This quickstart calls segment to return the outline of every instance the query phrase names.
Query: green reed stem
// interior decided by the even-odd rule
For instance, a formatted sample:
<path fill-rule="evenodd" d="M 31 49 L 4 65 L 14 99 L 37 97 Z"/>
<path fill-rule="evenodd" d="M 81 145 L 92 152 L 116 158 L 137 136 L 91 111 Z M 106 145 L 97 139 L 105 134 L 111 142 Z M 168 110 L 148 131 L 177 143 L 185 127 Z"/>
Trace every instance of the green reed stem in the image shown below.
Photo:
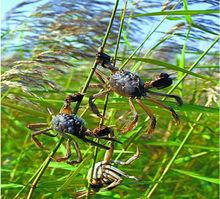
<path fill-rule="evenodd" d="M 31 188 L 28 194 L 27 199 L 31 199 L 33 195 L 35 189 L 37 185 L 45 171 L 49 164 L 52 158 L 55 154 L 58 149 L 62 143 L 64 139 L 62 136 L 59 142 L 55 147 L 51 153 L 49 155 L 42 165 L 43 165 L 36 177 L 32 184 Z"/>
<path fill-rule="evenodd" d="M 111 16 L 107 30 L 105 36 L 104 36 L 102 44 L 99 50 L 101 52 L 105 51 L 104 50 L 105 44 L 106 46 L 107 39 L 110 33 L 110 30 L 112 26 L 114 19 L 117 8 L 119 1 L 120 0 L 116 0 Z M 92 67 L 89 75 L 86 82 L 84 87 L 83 88 L 81 92 L 82 94 L 86 93 L 86 91 L 88 87 L 94 73 L 98 64 L 97 59 L 97 57 Z M 82 100 L 78 102 L 77 103 L 75 107 L 74 112 L 74 113 L 78 111 L 79 108 L 79 104 L 80 106 Z"/>
<path fill-rule="evenodd" d="M 26 187 L 28 187 L 29 183 L 33 182 L 32 181 L 38 174 L 44 165 L 47 159 L 42 163 L 44 164 L 41 164 L 41 165 L 31 178 L 29 180 L 23 188 L 15 195 L 14 199 L 19 199 L 20 194 L 23 192 Z"/>
<path fill-rule="evenodd" d="M 117 38 L 116 46 L 114 54 L 114 60 L 113 64 L 115 67 L 116 61 L 116 60 L 118 53 L 119 46 L 122 32 L 124 24 L 125 15 L 126 13 L 128 0 L 126 0 L 125 5 L 124 3 L 124 8 L 122 12 L 120 24 L 118 37 Z"/>

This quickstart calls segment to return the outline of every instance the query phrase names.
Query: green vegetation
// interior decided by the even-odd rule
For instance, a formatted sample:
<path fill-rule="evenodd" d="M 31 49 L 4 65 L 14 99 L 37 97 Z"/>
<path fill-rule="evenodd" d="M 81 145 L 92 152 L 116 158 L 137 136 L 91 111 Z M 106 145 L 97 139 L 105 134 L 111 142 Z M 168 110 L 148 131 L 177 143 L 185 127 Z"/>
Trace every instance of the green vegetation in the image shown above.
<path fill-rule="evenodd" d="M 114 159 L 126 160 L 134 154 L 138 145 L 142 155 L 132 165 L 117 167 L 131 175 L 136 176 L 139 180 L 126 179 L 118 186 L 110 191 L 102 191 L 87 197 L 92 198 L 162 198 L 186 198 L 213 199 L 218 198 L 219 174 L 219 102 L 218 71 L 219 59 L 218 44 L 219 46 L 218 2 L 214 0 L 192 1 L 188 0 L 163 1 L 157 0 L 144 2 L 128 1 L 127 8 L 121 0 L 114 17 L 112 13 L 114 2 L 100 1 L 90 1 L 47 0 L 43 1 L 26 1 L 14 7 L 7 16 L 2 27 L 2 94 L 1 99 L 2 109 L 2 159 L 1 176 L 2 184 L 1 188 L 2 198 L 27 198 L 31 185 L 35 181 L 37 185 L 33 193 L 33 198 L 76 198 L 80 191 L 88 191 L 89 187 L 86 179 L 89 168 L 96 162 L 103 160 L 105 151 L 89 145 L 78 139 L 77 140 L 83 156 L 83 160 L 80 164 L 72 166 L 62 162 L 54 162 L 50 157 L 65 156 L 65 142 L 58 136 L 53 138 L 42 135 L 38 139 L 43 142 L 46 148 L 42 149 L 37 148 L 31 140 L 31 131 L 26 126 L 31 123 L 50 122 L 51 116 L 46 109 L 50 108 L 55 115 L 60 110 L 67 95 L 81 91 L 86 93 L 81 103 L 75 106 L 75 112 L 84 119 L 88 128 L 93 129 L 100 124 L 113 126 L 115 135 L 123 144 L 116 144 Z M 139 106 L 135 105 L 139 114 L 138 125 L 130 132 L 122 134 L 123 130 L 128 122 L 132 120 L 132 115 L 127 98 L 112 94 L 104 98 L 95 101 L 102 113 L 106 107 L 105 118 L 101 120 L 91 112 L 88 106 L 89 95 L 96 93 L 101 89 L 88 87 L 89 84 L 99 83 L 93 72 L 96 66 L 95 62 L 95 54 L 101 45 L 106 53 L 116 58 L 116 65 L 122 68 L 139 74 L 144 81 L 149 81 L 162 72 L 173 73 L 176 78 L 172 86 L 161 91 L 176 94 L 182 97 L 184 106 L 177 106 L 171 99 L 162 99 L 166 105 L 170 105 L 176 110 L 181 120 L 181 124 L 177 126 L 169 112 L 144 99 L 142 101 L 153 110 L 157 119 L 157 126 L 152 136 L 145 134 L 149 124 L 147 116 Z M 101 71 L 108 76 L 110 72 L 98 66 Z M 113 24 L 111 28 L 107 25 L 112 19 Z M 72 160 L 77 157 L 73 152 Z M 25 13 L 31 5 L 31 11 Z"/>

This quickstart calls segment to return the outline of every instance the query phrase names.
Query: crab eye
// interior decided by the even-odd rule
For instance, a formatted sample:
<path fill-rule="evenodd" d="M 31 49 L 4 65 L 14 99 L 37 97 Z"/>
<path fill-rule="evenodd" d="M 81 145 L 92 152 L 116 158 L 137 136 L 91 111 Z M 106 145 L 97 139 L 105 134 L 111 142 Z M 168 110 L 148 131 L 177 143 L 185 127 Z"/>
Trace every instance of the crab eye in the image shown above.
<path fill-rule="evenodd" d="M 161 78 L 168 78 L 169 76 L 170 75 L 166 73 L 162 73 L 158 76 Z"/>
<path fill-rule="evenodd" d="M 96 54 L 98 58 L 104 61 L 110 62 L 111 61 L 111 57 L 108 55 L 104 53 L 100 52 L 99 52 Z"/>
<path fill-rule="evenodd" d="M 103 186 L 100 180 L 95 179 L 94 178 L 90 184 L 92 189 L 96 192 L 98 192 L 101 187 Z"/>

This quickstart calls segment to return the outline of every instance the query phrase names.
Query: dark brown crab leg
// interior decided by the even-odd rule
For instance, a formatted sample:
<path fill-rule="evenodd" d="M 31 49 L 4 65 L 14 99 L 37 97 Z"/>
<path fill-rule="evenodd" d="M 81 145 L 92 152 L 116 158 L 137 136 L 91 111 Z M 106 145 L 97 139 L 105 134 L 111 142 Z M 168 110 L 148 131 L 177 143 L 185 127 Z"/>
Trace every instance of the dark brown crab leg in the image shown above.
<path fill-rule="evenodd" d="M 114 138 L 113 137 L 111 138 L 107 136 L 90 136 L 90 137 L 102 139 L 110 141 L 118 142 L 119 143 L 123 143 Z"/>
<path fill-rule="evenodd" d="M 182 98 L 176 95 L 172 95 L 158 92 L 154 92 L 154 91 L 147 90 L 146 92 L 151 94 L 154 95 L 159 96 L 163 96 L 171 98 L 174 98 L 176 101 L 178 105 L 182 105 L 183 103 L 182 99 L 180 99 Z"/>
<path fill-rule="evenodd" d="M 106 87 L 102 84 L 90 84 L 89 87 L 92 88 L 97 88 L 104 89 Z"/>
<path fill-rule="evenodd" d="M 73 143 L 75 150 L 77 154 L 77 160 L 67 161 L 68 164 L 73 165 L 81 162 L 82 160 L 82 155 L 78 145 L 77 142 L 75 142 L 72 138 L 71 141 Z"/>
<path fill-rule="evenodd" d="M 100 113 L 97 107 L 94 102 L 95 99 L 104 97 L 105 95 L 111 91 L 111 89 L 109 89 L 104 91 L 103 91 L 99 93 L 93 95 L 89 97 L 89 105 L 93 113 L 95 113 L 97 116 L 102 118 L 103 117 Z"/>
<path fill-rule="evenodd" d="M 71 156 L 72 155 L 71 150 L 70 143 L 70 139 L 68 139 L 66 145 L 66 155 L 63 157 L 59 157 L 55 159 L 57 162 L 60 162 L 68 160 Z"/>
<path fill-rule="evenodd" d="M 102 139 L 106 140 L 113 141 L 120 143 L 122 143 L 113 137 L 103 136 L 99 136 L 95 134 L 89 130 L 88 129 L 85 133 L 86 136 L 90 136 L 90 137 Z"/>
<path fill-rule="evenodd" d="M 96 146 L 103 149 L 108 150 L 109 150 L 109 147 L 106 146 L 93 141 L 84 137 L 82 138 L 81 139 L 85 142 L 92 144 L 90 145 Z"/>
<path fill-rule="evenodd" d="M 32 130 L 36 130 L 37 128 L 48 127 L 48 123 L 36 123 L 34 124 L 28 124 L 27 128 L 31 129 Z"/>
<path fill-rule="evenodd" d="M 132 98 L 129 98 L 129 103 L 132 113 L 133 111 L 134 119 L 132 121 L 126 128 L 123 132 L 124 133 L 128 132 L 134 128 L 137 123 L 138 119 L 138 114 L 132 101 Z"/>
<path fill-rule="evenodd" d="M 137 98 L 136 100 L 137 102 L 143 109 L 148 115 L 150 118 L 150 126 L 147 132 L 148 134 L 152 134 L 156 126 L 156 119 L 154 115 L 152 110 L 150 109 L 144 104 L 142 103 L 144 102 L 140 101 L 142 100 Z"/>
<path fill-rule="evenodd" d="M 31 136 L 32 139 L 38 147 L 43 148 L 43 144 L 36 138 L 36 136 L 42 134 L 51 135 L 53 134 L 45 133 L 53 128 L 49 127 L 48 128 L 41 130 L 33 132 Z"/>
<path fill-rule="evenodd" d="M 48 128 L 41 130 L 36 131 L 32 133 L 31 138 L 32 136 L 32 139 L 38 147 L 42 148 L 43 146 L 42 144 L 35 136 L 42 134 L 52 137 L 56 137 L 58 134 L 59 133 L 54 134 L 48 133 L 46 132 L 53 129 L 50 126 L 49 128 L 47 123 L 36 123 L 34 124 L 28 124 L 28 126 L 27 127 L 32 130 L 35 130 L 42 127 L 48 127 Z"/>
<path fill-rule="evenodd" d="M 101 83 L 97 84 L 90 84 L 89 87 L 92 88 L 99 88 L 103 89 L 106 88 L 106 84 L 107 86 L 106 82 L 107 78 L 106 76 L 104 80 L 103 75 L 104 74 L 101 74 L 96 68 L 95 73 L 95 74 L 98 79 Z"/>
<path fill-rule="evenodd" d="M 106 85 L 106 82 L 103 77 L 101 73 L 96 69 L 95 72 L 95 74 L 100 82 L 105 85 Z"/>
<path fill-rule="evenodd" d="M 145 98 L 161 107 L 162 107 L 170 111 L 173 117 L 177 123 L 178 125 L 180 122 L 179 117 L 172 107 L 170 106 L 168 106 L 164 104 L 158 100 L 154 98 L 147 96 L 145 96 Z"/>
<path fill-rule="evenodd" d="M 56 158 L 56 161 L 59 162 L 65 161 L 69 159 L 71 156 L 72 155 L 71 150 L 71 145 L 69 144 L 73 143 L 75 150 L 77 154 L 77 160 L 67 161 L 68 164 L 73 165 L 77 163 L 80 163 L 82 161 L 82 157 L 81 152 L 77 143 L 72 139 L 71 140 L 69 139 L 67 140 L 66 151 L 66 155 L 64 157 L 60 157 Z"/>

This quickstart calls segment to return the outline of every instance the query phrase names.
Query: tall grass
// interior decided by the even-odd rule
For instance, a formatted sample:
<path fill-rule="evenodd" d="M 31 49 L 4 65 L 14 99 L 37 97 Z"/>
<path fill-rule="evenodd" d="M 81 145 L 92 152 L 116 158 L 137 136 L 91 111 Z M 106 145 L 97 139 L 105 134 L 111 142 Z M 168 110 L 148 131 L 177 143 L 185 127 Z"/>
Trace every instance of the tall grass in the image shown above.
<path fill-rule="evenodd" d="M 116 57 L 116 65 L 139 74 L 146 81 L 151 80 L 157 74 L 163 72 L 176 73 L 176 80 L 171 88 L 163 89 L 167 93 L 174 93 L 182 96 L 184 103 L 182 107 L 176 106 L 174 102 L 163 99 L 165 104 L 173 106 L 180 116 L 182 125 L 176 126 L 168 112 L 145 100 L 143 101 L 154 111 L 157 118 L 157 127 L 154 134 L 150 138 L 146 133 L 148 119 L 140 108 L 136 106 L 138 112 L 140 116 L 138 125 L 130 132 L 122 136 L 121 132 L 128 121 L 132 119 L 127 98 L 112 94 L 105 100 L 100 99 L 95 101 L 101 111 L 105 110 L 104 105 L 108 102 L 107 110 L 105 114 L 105 124 L 113 126 L 116 135 L 123 145 L 116 144 L 114 159 L 126 159 L 139 147 L 141 151 L 141 157 L 128 167 L 118 167 L 124 171 L 141 179 L 136 182 L 126 179 L 116 189 L 96 193 L 93 198 L 218 198 L 218 156 L 219 148 L 218 103 L 219 90 L 217 86 L 219 57 L 218 47 L 219 43 L 218 2 L 214 0 L 208 1 L 203 0 L 199 1 L 188 0 L 178 1 L 150 1 L 144 2 L 128 1 L 124 22 L 120 22 L 121 11 L 125 8 L 123 3 L 119 3 L 111 30 L 106 31 L 111 14 L 109 6 L 113 7 L 113 2 L 95 1 L 52 1 L 48 0 L 25 2 L 14 7 L 3 23 L 2 32 L 2 150 L 2 198 L 12 198 L 19 194 L 19 198 L 26 198 L 32 183 L 36 177 L 42 174 L 34 192 L 33 198 L 75 198 L 78 192 L 87 188 L 87 173 L 92 164 L 103 159 L 104 151 L 100 149 L 97 154 L 94 148 L 77 139 L 83 155 L 83 160 L 79 165 L 73 166 L 49 160 L 51 156 L 65 155 L 65 146 L 60 141 L 60 137 L 50 138 L 42 136 L 38 138 L 45 144 L 46 149 L 37 149 L 30 138 L 31 132 L 25 127 L 30 123 L 50 121 L 50 117 L 46 108 L 52 108 L 54 113 L 58 113 L 67 94 L 81 91 L 86 93 L 81 103 L 76 105 L 75 112 L 84 119 L 88 128 L 92 129 L 98 126 L 100 121 L 88 108 L 88 97 L 100 90 L 88 88 L 89 82 L 96 83 L 97 79 L 93 76 L 95 53 L 100 45 L 106 42 L 105 52 Z M 120 46 L 115 47 L 120 33 L 121 29 Z M 33 8 L 31 12 L 24 12 L 29 5 Z M 100 68 L 102 72 L 108 76 L 109 72 Z"/>

